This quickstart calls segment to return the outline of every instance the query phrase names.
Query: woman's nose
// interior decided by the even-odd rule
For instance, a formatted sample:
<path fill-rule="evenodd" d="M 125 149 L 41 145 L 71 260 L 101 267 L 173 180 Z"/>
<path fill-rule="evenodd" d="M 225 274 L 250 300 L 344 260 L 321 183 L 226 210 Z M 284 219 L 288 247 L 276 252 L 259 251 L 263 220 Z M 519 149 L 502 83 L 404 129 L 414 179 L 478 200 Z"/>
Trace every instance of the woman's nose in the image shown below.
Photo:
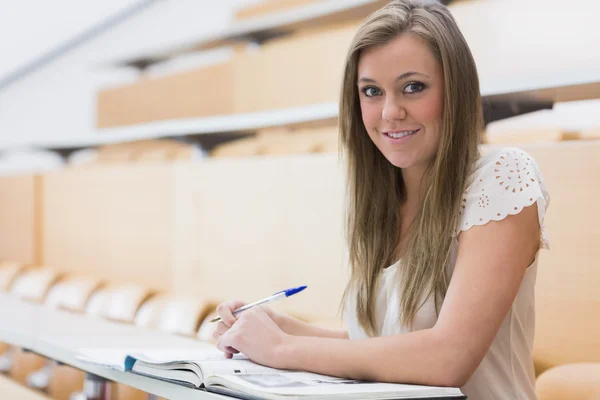
<path fill-rule="evenodd" d="M 404 120 L 407 115 L 406 109 L 396 102 L 387 100 L 384 106 L 382 112 L 382 119 L 387 121 Z"/>

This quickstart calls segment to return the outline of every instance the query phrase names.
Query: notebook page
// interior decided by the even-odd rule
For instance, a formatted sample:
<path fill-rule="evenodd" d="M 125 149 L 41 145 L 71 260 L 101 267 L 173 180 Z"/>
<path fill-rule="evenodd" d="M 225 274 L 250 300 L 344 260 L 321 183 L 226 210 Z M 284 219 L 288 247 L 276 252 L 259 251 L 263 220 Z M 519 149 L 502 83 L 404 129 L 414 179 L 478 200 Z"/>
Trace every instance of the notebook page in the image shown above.
<path fill-rule="evenodd" d="M 202 363 L 202 369 L 205 377 L 213 375 L 257 374 L 270 374 L 284 371 L 260 365 L 253 362 L 242 356 L 242 357 L 217 361 L 216 360 Z"/>
<path fill-rule="evenodd" d="M 302 372 L 293 372 L 279 371 L 274 373 L 260 373 L 211 376 L 204 383 L 208 385 L 220 385 L 257 396 L 267 398 L 266 394 L 278 396 L 312 396 L 330 398 L 366 399 L 370 398 L 419 398 L 434 397 L 463 398 L 463 395 L 458 388 L 367 382 Z"/>

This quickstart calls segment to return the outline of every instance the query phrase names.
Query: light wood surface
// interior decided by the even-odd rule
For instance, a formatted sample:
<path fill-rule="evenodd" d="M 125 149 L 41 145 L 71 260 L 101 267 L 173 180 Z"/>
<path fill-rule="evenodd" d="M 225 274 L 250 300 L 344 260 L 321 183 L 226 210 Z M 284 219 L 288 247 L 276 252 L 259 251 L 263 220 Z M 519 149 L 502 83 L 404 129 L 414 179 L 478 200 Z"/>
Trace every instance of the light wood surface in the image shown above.
<path fill-rule="evenodd" d="M 38 223 L 39 219 L 39 182 L 34 175 L 18 175 L 16 176 L 0 176 L 0 258 L 13 260 L 24 263 L 34 263 L 39 262 L 38 245 L 39 247 L 39 228 Z"/>
<path fill-rule="evenodd" d="M 590 128 L 592 129 L 587 129 L 580 132 L 580 135 L 582 139 L 592 140 L 596 140 L 600 139 L 600 128 Z"/>
<path fill-rule="evenodd" d="M 72 393 L 82 391 L 85 377 L 85 372 L 67 365 L 55 365 L 53 368 L 48 387 L 48 393 L 50 397 L 56 400 L 69 400 Z"/>
<path fill-rule="evenodd" d="M 517 130 L 513 129 L 507 132 L 499 132 L 487 133 L 485 137 L 487 144 L 517 145 L 529 143 L 538 143 L 557 142 L 571 140 L 577 140 L 581 137 L 578 132 L 572 132 L 557 128 L 538 128 L 540 129 Z"/>
<path fill-rule="evenodd" d="M 600 399 L 600 363 L 574 363 L 576 364 L 563 365 L 553 368 L 547 371 L 538 378 L 536 384 L 536 394 L 538 400 L 595 400 Z"/>
<path fill-rule="evenodd" d="M 600 361 L 600 293 L 598 286 L 600 275 L 598 265 L 600 258 L 600 212 L 598 208 L 598 199 L 600 195 L 600 179 L 597 174 L 600 169 L 600 142 L 578 141 L 554 144 L 520 146 L 537 160 L 550 193 L 551 198 L 545 221 L 551 246 L 550 250 L 541 254 L 536 285 L 536 331 L 534 355 L 538 372 L 559 364 L 571 362 Z"/>
<path fill-rule="evenodd" d="M 21 384 L 26 385 L 28 375 L 42 368 L 45 364 L 45 359 L 37 354 L 19 349 L 15 349 L 13 356 L 13 363 L 10 370 L 9 375 L 12 379 Z"/>
<path fill-rule="evenodd" d="M 140 280 L 182 295 L 219 300 L 234 298 L 251 301 L 284 288 L 307 284 L 307 292 L 276 304 L 283 309 L 314 319 L 328 320 L 333 318 L 347 277 L 343 225 L 343 200 L 344 172 L 336 154 L 326 154 L 246 159 L 211 159 L 201 163 L 185 163 L 142 170 L 138 175 L 117 167 L 100 172 L 92 169 L 81 175 L 66 172 L 48 177 L 47 210 L 55 210 L 45 223 L 48 262 L 78 271 L 109 275 L 124 280 Z M 566 362 L 600 360 L 600 325 L 596 316 L 600 305 L 597 288 L 598 276 L 600 214 L 596 204 L 599 197 L 600 144 L 597 140 L 520 145 L 537 160 L 551 194 L 551 202 L 546 215 L 546 225 L 553 249 L 541 255 L 537 284 L 537 328 L 535 354 L 538 370 Z M 149 234 L 149 225 L 169 226 L 156 236 Z M 83 236 L 81 225 L 88 228 Z"/>
<path fill-rule="evenodd" d="M 249 302 L 290 287 L 309 285 L 305 292 L 273 305 L 294 313 L 328 320 L 335 317 L 343 289 L 347 279 L 343 258 L 345 249 L 343 237 L 343 195 L 344 185 L 343 170 L 335 154 L 289 157 L 263 157 L 250 160 L 214 159 L 192 166 L 180 165 L 177 174 L 177 229 L 175 237 L 179 245 L 175 264 L 173 290 L 178 293 L 216 299 L 239 298 Z"/>
<path fill-rule="evenodd" d="M 323 0 L 267 0 L 256 4 L 252 4 L 238 9 L 234 14 L 237 20 L 244 20 L 250 18 L 254 18 L 285 10 L 294 9 L 298 7 L 320 2 Z"/>
<path fill-rule="evenodd" d="M 233 66 L 232 62 L 228 62 L 203 67 L 198 69 L 173 74 L 168 76 L 142 79 L 134 83 L 120 87 L 103 89 L 99 92 L 97 100 L 97 128 L 104 128 L 127 125 L 145 122 L 228 114 L 233 113 Z"/>
<path fill-rule="evenodd" d="M 220 145 L 211 151 L 211 157 L 244 157 L 262 155 L 298 155 L 308 153 L 326 153 L 338 151 L 338 131 L 337 126 L 325 126 L 321 127 L 292 129 L 280 128 L 259 130 L 255 136 L 234 140 Z"/>
<path fill-rule="evenodd" d="M 83 273 L 91 277 L 116 282 L 134 282 L 152 289 L 167 290 L 171 287 L 171 267 L 173 254 L 174 211 L 173 197 L 174 189 L 174 178 L 172 168 L 167 165 L 118 165 L 80 169 L 71 169 L 44 175 L 43 218 L 44 262 L 50 265 L 57 265 L 65 272 L 77 275 Z"/>
<path fill-rule="evenodd" d="M 343 66 L 348 48 L 357 28 L 356 24 L 349 23 L 323 29 L 316 29 L 271 41 L 256 50 L 237 54 L 235 61 L 235 90 L 234 109 L 236 113 L 254 112 L 264 110 L 277 109 L 329 102 L 337 102 L 342 78 Z"/>
<path fill-rule="evenodd" d="M 0 393 L 2 398 L 7 400 L 11 399 L 20 400 L 49 400 L 49 398 L 41 393 L 30 389 L 16 382 L 5 376 L 0 375 Z"/>

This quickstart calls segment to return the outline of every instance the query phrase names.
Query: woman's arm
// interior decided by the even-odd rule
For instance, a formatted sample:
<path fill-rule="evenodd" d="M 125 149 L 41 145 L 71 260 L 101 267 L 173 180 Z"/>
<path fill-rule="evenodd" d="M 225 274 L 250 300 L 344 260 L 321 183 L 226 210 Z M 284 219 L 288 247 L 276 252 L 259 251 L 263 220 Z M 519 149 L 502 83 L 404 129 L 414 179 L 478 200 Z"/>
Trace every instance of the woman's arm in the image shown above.
<path fill-rule="evenodd" d="M 271 312 L 271 316 L 279 327 L 287 334 L 295 336 L 306 336 L 328 338 L 348 339 L 348 332 L 344 330 L 340 329 L 335 330 L 322 327 L 302 321 L 287 315 Z"/>
<path fill-rule="evenodd" d="M 282 313 L 277 312 L 265 306 L 260 307 L 270 317 L 281 330 L 287 334 L 297 336 L 310 336 L 328 338 L 334 338 L 347 339 L 348 335 L 347 331 L 341 329 L 335 330 L 322 327 L 304 322 L 298 319 Z M 233 315 L 233 311 L 245 305 L 244 302 L 237 300 L 231 300 L 226 302 L 219 304 L 217 308 L 217 313 L 222 319 L 215 327 L 213 334 L 213 338 L 217 340 L 231 328 L 236 322 L 238 318 Z"/>
<path fill-rule="evenodd" d="M 486 354 L 514 300 L 527 267 L 533 260 L 539 245 L 539 225 L 536 204 L 513 216 L 469 229 L 460 235 L 458 256 L 452 278 L 437 323 L 433 328 L 400 335 L 359 340 L 350 340 L 289 335 L 282 331 L 264 311 L 258 308 L 245 312 L 229 331 L 220 338 L 217 346 L 225 352 L 232 348 L 239 350 L 258 363 L 279 368 L 296 369 L 331 375 L 358 379 L 460 387 L 466 383 Z"/>

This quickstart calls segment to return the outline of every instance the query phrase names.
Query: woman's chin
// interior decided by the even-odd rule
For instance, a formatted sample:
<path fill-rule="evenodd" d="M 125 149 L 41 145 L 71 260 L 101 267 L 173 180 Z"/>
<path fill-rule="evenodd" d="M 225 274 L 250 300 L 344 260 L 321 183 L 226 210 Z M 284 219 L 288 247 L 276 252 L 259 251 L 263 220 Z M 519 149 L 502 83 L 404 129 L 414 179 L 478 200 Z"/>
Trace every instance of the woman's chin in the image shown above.
<path fill-rule="evenodd" d="M 404 157 L 386 157 L 391 164 L 398 168 L 404 169 L 409 168 L 413 165 L 413 164 L 412 160 L 408 160 Z"/>

